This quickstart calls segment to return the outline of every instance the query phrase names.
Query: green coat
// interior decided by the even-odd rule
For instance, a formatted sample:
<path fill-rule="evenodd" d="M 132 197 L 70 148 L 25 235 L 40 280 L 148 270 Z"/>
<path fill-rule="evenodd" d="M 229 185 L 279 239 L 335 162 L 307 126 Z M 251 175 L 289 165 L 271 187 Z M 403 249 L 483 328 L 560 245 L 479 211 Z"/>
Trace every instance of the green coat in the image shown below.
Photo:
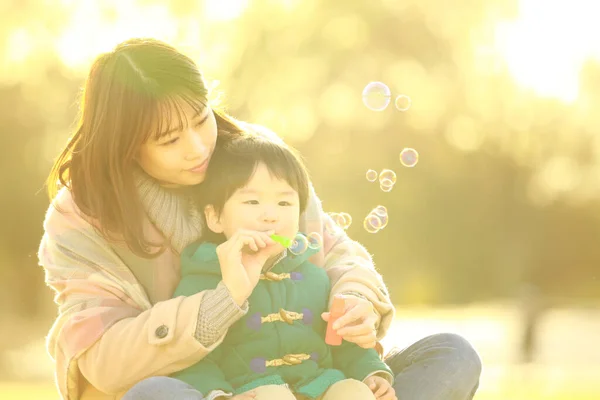
<path fill-rule="evenodd" d="M 188 383 L 205 395 L 217 389 L 238 394 L 267 384 L 288 384 L 294 392 L 314 399 L 323 393 L 334 383 L 347 377 L 361 381 L 374 371 L 390 371 L 374 349 L 364 349 L 345 340 L 341 346 L 329 346 L 324 341 L 326 326 L 320 315 L 327 310 L 330 290 L 330 282 L 325 270 L 310 263 L 307 259 L 316 251 L 309 249 L 299 256 L 289 255 L 274 265 L 270 271 L 285 278 L 279 281 L 261 278 L 249 299 L 249 310 L 246 315 L 230 327 L 223 343 L 201 361 L 184 370 L 171 375 Z M 214 289 L 222 279 L 215 246 L 211 243 L 189 245 L 182 253 L 181 268 L 181 280 L 173 296 L 187 296 L 209 289 Z M 280 360 L 288 354 L 301 354 L 301 360 L 292 365 L 287 364 L 266 366 L 269 360 Z M 287 321 L 277 320 L 281 309 L 297 313 L 283 315 Z M 260 321 L 271 314 L 275 319 Z"/>

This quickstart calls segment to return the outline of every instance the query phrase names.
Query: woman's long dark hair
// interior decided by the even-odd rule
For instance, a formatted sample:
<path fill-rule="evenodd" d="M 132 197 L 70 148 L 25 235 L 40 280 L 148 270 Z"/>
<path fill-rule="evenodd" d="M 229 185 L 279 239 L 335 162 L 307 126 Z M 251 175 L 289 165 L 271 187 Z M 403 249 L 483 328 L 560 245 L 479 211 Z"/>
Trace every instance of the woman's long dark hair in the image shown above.
<path fill-rule="evenodd" d="M 154 39 L 131 39 L 120 44 L 113 50 L 98 56 L 91 67 L 82 94 L 78 124 L 73 135 L 54 163 L 47 180 L 48 193 L 51 201 L 63 185 L 70 190 L 76 204 L 83 213 L 95 221 L 95 226 L 107 240 L 118 238 L 124 241 L 133 252 L 144 257 L 153 257 L 163 252 L 167 245 L 148 242 L 143 233 L 143 208 L 135 186 L 133 170 L 136 164 L 135 157 L 141 145 L 162 131 L 161 118 L 167 113 L 166 123 L 170 125 L 172 118 L 177 118 L 180 125 L 184 126 L 185 115 L 182 111 L 182 106 L 188 104 L 198 111 L 208 104 L 208 91 L 198 67 L 191 59 L 165 43 Z M 241 131 L 235 120 L 222 111 L 214 109 L 218 130 L 235 134 Z"/>

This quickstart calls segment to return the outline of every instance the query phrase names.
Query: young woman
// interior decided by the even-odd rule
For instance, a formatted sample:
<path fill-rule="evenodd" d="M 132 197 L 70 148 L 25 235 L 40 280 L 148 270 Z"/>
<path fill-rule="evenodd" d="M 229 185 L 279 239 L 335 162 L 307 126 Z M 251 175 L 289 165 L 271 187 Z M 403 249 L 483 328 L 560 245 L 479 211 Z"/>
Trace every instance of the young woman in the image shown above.
<path fill-rule="evenodd" d="M 195 364 L 220 345 L 229 327 L 245 314 L 237 304 L 245 294 L 225 277 L 219 288 L 176 298 L 171 298 L 180 278 L 179 254 L 185 246 L 198 239 L 202 229 L 199 211 L 189 191 L 203 181 L 219 132 L 255 131 L 274 140 L 280 140 L 267 129 L 238 122 L 208 104 L 206 87 L 195 63 L 172 47 L 154 39 L 132 39 L 118 45 L 114 50 L 100 55 L 93 64 L 85 84 L 78 128 L 57 159 L 47 181 L 52 201 L 43 224 L 45 231 L 39 250 L 40 264 L 45 268 L 47 284 L 55 290 L 59 314 L 47 338 L 48 349 L 55 362 L 57 385 L 63 399 L 116 399 L 127 393 L 128 398 L 191 398 L 189 386 L 166 376 Z M 321 233 L 324 247 L 310 260 L 325 269 L 331 281 L 331 295 L 344 294 L 351 297 L 338 332 L 347 341 L 368 349 L 384 336 L 393 318 L 393 308 L 381 277 L 376 271 L 368 251 L 345 235 L 332 237 L 323 227 L 330 222 L 311 186 L 310 199 L 300 221 L 301 231 Z M 386 360 L 396 375 L 395 391 L 404 399 L 468 399 L 474 391 L 480 375 L 479 358 L 470 345 L 459 336 L 444 334 L 426 338 Z M 213 304 L 220 304 L 219 313 L 214 312 Z"/>

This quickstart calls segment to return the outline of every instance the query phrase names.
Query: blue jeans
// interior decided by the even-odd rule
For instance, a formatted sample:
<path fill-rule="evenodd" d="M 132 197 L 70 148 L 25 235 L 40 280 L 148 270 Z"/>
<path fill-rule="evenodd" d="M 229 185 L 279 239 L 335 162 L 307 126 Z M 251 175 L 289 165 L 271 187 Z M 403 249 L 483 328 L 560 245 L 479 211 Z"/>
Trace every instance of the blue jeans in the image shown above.
<path fill-rule="evenodd" d="M 447 333 L 443 333 L 429 336 L 403 349 L 394 349 L 386 356 L 385 361 L 394 373 L 395 377 L 394 389 L 398 398 L 402 400 L 471 400 L 477 389 L 482 368 L 481 362 L 477 353 L 469 343 L 459 335 Z M 204 399 L 203 395 L 184 382 L 168 377 L 151 377 L 140 382 L 131 388 L 121 400 L 200 400 Z"/>

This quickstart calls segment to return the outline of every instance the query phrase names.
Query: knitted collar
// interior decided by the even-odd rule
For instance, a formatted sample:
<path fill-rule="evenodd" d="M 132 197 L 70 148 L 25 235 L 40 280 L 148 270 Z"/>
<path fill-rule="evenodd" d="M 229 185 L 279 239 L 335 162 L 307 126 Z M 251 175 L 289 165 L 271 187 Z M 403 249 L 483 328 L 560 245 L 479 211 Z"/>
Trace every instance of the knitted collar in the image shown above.
<path fill-rule="evenodd" d="M 135 169 L 134 178 L 142 204 L 150 220 L 169 241 L 174 249 L 180 253 L 189 244 L 199 239 L 202 229 L 202 218 L 193 201 L 189 188 L 173 189 L 162 186 L 156 180 L 140 169 Z"/>

